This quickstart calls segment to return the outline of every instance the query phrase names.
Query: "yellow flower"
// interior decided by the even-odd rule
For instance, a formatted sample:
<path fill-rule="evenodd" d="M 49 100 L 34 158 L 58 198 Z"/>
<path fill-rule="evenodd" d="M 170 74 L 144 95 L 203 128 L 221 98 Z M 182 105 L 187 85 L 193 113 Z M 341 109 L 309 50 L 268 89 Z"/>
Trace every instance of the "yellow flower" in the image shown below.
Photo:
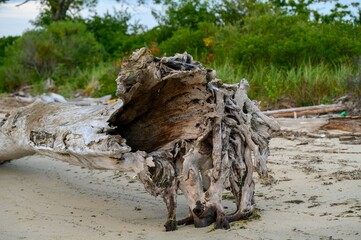
<path fill-rule="evenodd" d="M 212 47 L 213 46 L 215 42 L 213 38 L 211 37 L 207 37 L 209 38 L 204 38 L 203 41 L 206 47 Z"/>

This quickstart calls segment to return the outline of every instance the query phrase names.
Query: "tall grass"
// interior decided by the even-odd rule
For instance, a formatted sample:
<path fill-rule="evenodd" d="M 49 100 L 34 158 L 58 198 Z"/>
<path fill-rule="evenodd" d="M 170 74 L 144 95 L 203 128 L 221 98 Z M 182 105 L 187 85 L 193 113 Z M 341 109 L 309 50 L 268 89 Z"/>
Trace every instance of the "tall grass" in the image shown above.
<path fill-rule="evenodd" d="M 234 65 L 228 61 L 221 63 L 214 63 L 211 67 L 217 70 L 217 77 L 228 83 L 237 83 L 242 78 L 246 78 L 249 82 L 251 86 L 249 93 L 251 98 L 260 101 L 262 106 L 275 105 L 280 101 L 287 99 L 293 101 L 295 105 L 302 106 L 331 103 L 336 98 L 346 94 L 347 81 L 353 72 L 353 68 L 345 64 L 336 66 L 324 63 L 316 64 L 304 63 L 296 67 L 290 69 L 280 68 L 273 65 L 262 65 L 254 66 L 249 68 L 243 64 L 238 65 Z"/>
<path fill-rule="evenodd" d="M 101 64 L 83 69 L 73 69 L 67 73 L 65 78 L 62 74 L 50 77 L 54 80 L 56 87 L 56 92 L 68 98 L 72 98 L 77 95 L 80 95 L 86 97 L 99 97 L 110 94 L 115 96 L 116 89 L 116 85 L 115 80 L 120 70 L 119 66 L 115 63 L 101 63 Z M 36 82 L 32 84 L 32 93 L 36 95 L 45 92 L 45 78 L 44 80 Z"/>
<path fill-rule="evenodd" d="M 227 60 L 223 62 L 215 62 L 209 66 L 216 70 L 218 78 L 227 83 L 237 83 L 242 78 L 246 78 L 250 84 L 249 96 L 253 99 L 260 101 L 262 107 L 271 107 L 276 106 L 285 99 L 290 101 L 297 106 L 302 106 L 332 103 L 334 99 L 343 95 L 348 91 L 361 91 L 358 84 L 350 84 L 350 78 L 357 75 L 352 66 L 346 64 L 334 65 L 323 63 L 318 64 L 304 63 L 289 69 L 278 67 L 274 65 L 258 65 L 250 67 L 245 64 L 234 64 Z M 58 92 L 66 97 L 74 97 L 75 93 L 80 93 L 84 96 L 91 96 L 96 97 L 108 94 L 115 95 L 116 87 L 115 79 L 120 70 L 119 64 L 113 63 L 101 63 L 96 66 L 79 69 L 65 70 L 68 74 L 56 74 L 52 77 L 58 87 Z M 46 79 L 42 79 L 31 83 L 33 87 L 33 93 L 38 94 L 44 92 L 44 84 Z M 0 81 L 0 90 L 8 87 L 5 82 Z M 5 72 L 3 67 L 0 67 L 0 80 Z M 350 85 L 358 85 L 358 90 L 350 89 Z"/>

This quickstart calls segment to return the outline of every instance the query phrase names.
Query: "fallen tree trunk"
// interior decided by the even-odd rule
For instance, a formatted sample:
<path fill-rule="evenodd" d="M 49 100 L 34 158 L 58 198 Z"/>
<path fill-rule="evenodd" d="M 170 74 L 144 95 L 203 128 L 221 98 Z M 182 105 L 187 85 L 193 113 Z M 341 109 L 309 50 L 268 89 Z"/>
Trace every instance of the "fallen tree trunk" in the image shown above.
<path fill-rule="evenodd" d="M 284 109 L 265 111 L 263 112 L 265 115 L 270 116 L 277 118 L 286 117 L 295 117 L 307 115 L 323 114 L 335 112 L 339 112 L 343 111 L 347 109 L 347 106 L 340 104 L 334 104 L 330 105 L 321 105 L 315 106 L 303 107 Z"/>
<path fill-rule="evenodd" d="M 269 151 L 268 145 L 271 132 L 279 128 L 276 122 L 259 111 L 258 107 L 247 96 L 248 83 L 244 79 L 238 84 L 230 85 L 224 84 L 216 78 L 214 72 L 206 69 L 187 54 L 178 54 L 173 57 L 154 58 L 146 49 L 139 49 L 124 64 L 117 80 L 117 94 L 122 100 L 106 105 L 80 107 L 70 104 L 37 102 L 7 114 L 0 124 L 0 161 L 9 160 L 36 153 L 45 155 L 90 168 L 124 170 L 136 172 L 148 192 L 156 196 L 161 194 L 168 209 L 168 219 L 165 225 L 167 231 L 176 229 L 177 224 L 185 224 L 194 223 L 196 227 L 204 227 L 216 221 L 216 228 L 229 228 L 229 222 L 249 217 L 255 209 L 253 172 L 257 172 L 261 176 L 267 176 L 267 168 L 266 164 Z M 178 188 L 185 194 L 189 208 L 189 215 L 185 220 L 176 221 L 176 197 Z M 235 197 L 236 211 L 230 215 L 225 215 L 221 202 L 224 189 L 230 189 Z"/>

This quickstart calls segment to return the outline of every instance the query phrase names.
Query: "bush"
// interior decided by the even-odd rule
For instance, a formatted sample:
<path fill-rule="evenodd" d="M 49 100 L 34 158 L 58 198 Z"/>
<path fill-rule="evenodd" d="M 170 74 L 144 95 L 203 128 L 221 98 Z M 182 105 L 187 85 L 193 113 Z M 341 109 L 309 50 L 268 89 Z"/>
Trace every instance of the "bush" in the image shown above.
<path fill-rule="evenodd" d="M 58 86 L 66 83 L 69 76 L 76 76 L 79 70 L 91 67 L 103 61 L 104 51 L 99 43 L 97 43 L 93 35 L 86 30 L 86 26 L 80 23 L 66 22 L 56 22 L 51 24 L 44 29 L 38 30 L 28 31 L 11 46 L 6 50 L 6 57 L 2 71 L 4 76 L 3 83 L 3 90 L 11 91 L 25 84 L 35 84 L 44 81 L 48 78 L 52 78 Z"/>
<path fill-rule="evenodd" d="M 213 52 L 214 36 L 216 31 L 216 27 L 212 24 L 208 23 L 198 23 L 198 30 L 193 30 L 189 28 L 182 28 L 174 32 L 173 36 L 162 42 L 159 46 L 161 53 L 165 53 L 168 55 L 172 55 L 176 53 L 181 53 L 186 52 L 192 55 L 195 59 L 200 60 L 203 62 L 207 61 L 206 57 Z"/>
<path fill-rule="evenodd" d="M 131 16 L 126 12 L 115 11 L 112 16 L 109 12 L 105 13 L 103 17 L 95 15 L 90 18 L 85 20 L 86 25 L 88 30 L 93 33 L 96 39 L 104 48 L 108 54 L 112 58 L 116 58 L 121 56 L 123 43 L 125 42 L 128 37 L 127 35 L 128 27 L 128 22 Z"/>
<path fill-rule="evenodd" d="M 9 36 L 7 37 L 1 37 L 0 40 L 0 64 L 1 66 L 4 62 L 5 56 L 5 50 L 6 48 L 14 43 L 16 39 L 20 38 L 16 36 Z"/>
<path fill-rule="evenodd" d="M 267 64 L 273 64 L 277 66 L 290 68 L 306 62 L 310 62 L 314 64 L 325 62 L 336 64 L 344 63 L 348 63 L 361 55 L 361 42 L 357 39 L 361 39 L 361 26 L 339 23 L 341 22 L 326 23 L 321 23 L 306 21 L 301 17 L 297 16 L 277 15 L 267 15 L 254 18 L 248 18 L 243 26 L 239 35 L 239 39 L 236 44 L 236 55 L 233 56 L 237 62 L 242 62 L 251 66 L 258 63 Z"/>

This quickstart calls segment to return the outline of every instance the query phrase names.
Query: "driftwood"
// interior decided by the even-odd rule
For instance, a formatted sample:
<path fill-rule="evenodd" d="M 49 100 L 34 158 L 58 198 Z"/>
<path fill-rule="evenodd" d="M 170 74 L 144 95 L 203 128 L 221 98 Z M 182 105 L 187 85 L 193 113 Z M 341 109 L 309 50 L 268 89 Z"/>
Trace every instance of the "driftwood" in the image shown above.
<path fill-rule="evenodd" d="M 117 94 L 121 100 L 107 105 L 85 106 L 77 106 L 67 103 L 47 103 L 37 102 L 7 114 L 0 124 L 0 161 L 10 160 L 33 154 L 42 154 L 89 168 L 134 171 L 150 194 L 162 196 L 167 207 L 168 217 L 165 227 L 167 231 L 176 229 L 177 225 L 194 223 L 195 227 L 204 227 L 216 221 L 216 228 L 229 228 L 229 222 L 249 217 L 255 209 L 253 172 L 257 172 L 262 177 L 267 176 L 267 158 L 269 154 L 268 144 L 271 132 L 279 128 L 276 122 L 259 111 L 257 105 L 247 97 L 248 82 L 242 79 L 239 84 L 227 85 L 216 79 L 214 71 L 206 69 L 187 54 L 178 54 L 173 57 L 155 58 L 145 49 L 139 49 L 124 64 L 117 80 Z M 178 188 L 185 194 L 189 208 L 189 216 L 183 220 L 176 221 L 176 198 Z M 233 214 L 225 215 L 222 205 L 222 194 L 225 189 L 230 189 L 235 198 L 236 210 Z"/>
<path fill-rule="evenodd" d="M 351 117 L 345 117 L 331 118 L 327 121 L 329 122 L 320 128 L 322 129 L 329 130 L 339 130 L 349 132 L 357 133 L 361 133 L 361 116 L 349 116 Z"/>
<path fill-rule="evenodd" d="M 280 126 L 280 130 L 276 135 L 291 139 L 297 136 L 306 136 L 312 138 L 337 138 L 344 144 L 361 144 L 361 116 L 347 116 L 349 117 L 319 118 L 306 118 L 302 119 L 300 118 L 296 119 L 288 118 L 278 118 L 277 121 Z"/>
<path fill-rule="evenodd" d="M 347 106 L 342 104 L 333 104 L 331 105 L 322 105 L 305 107 L 291 108 L 287 109 L 283 109 L 267 111 L 263 112 L 265 115 L 270 116 L 277 118 L 284 117 L 297 117 L 307 115 L 323 114 L 335 112 L 339 112 L 343 111 L 347 109 Z"/>
<path fill-rule="evenodd" d="M 361 137 L 361 116 L 350 116 L 348 117 L 341 117 L 326 119 L 326 123 L 319 127 L 319 133 L 308 133 L 307 136 L 315 138 L 325 138 L 323 137 L 332 138 L 339 138 L 342 142 L 353 140 L 353 144 L 357 144 L 356 143 L 357 138 Z"/>

